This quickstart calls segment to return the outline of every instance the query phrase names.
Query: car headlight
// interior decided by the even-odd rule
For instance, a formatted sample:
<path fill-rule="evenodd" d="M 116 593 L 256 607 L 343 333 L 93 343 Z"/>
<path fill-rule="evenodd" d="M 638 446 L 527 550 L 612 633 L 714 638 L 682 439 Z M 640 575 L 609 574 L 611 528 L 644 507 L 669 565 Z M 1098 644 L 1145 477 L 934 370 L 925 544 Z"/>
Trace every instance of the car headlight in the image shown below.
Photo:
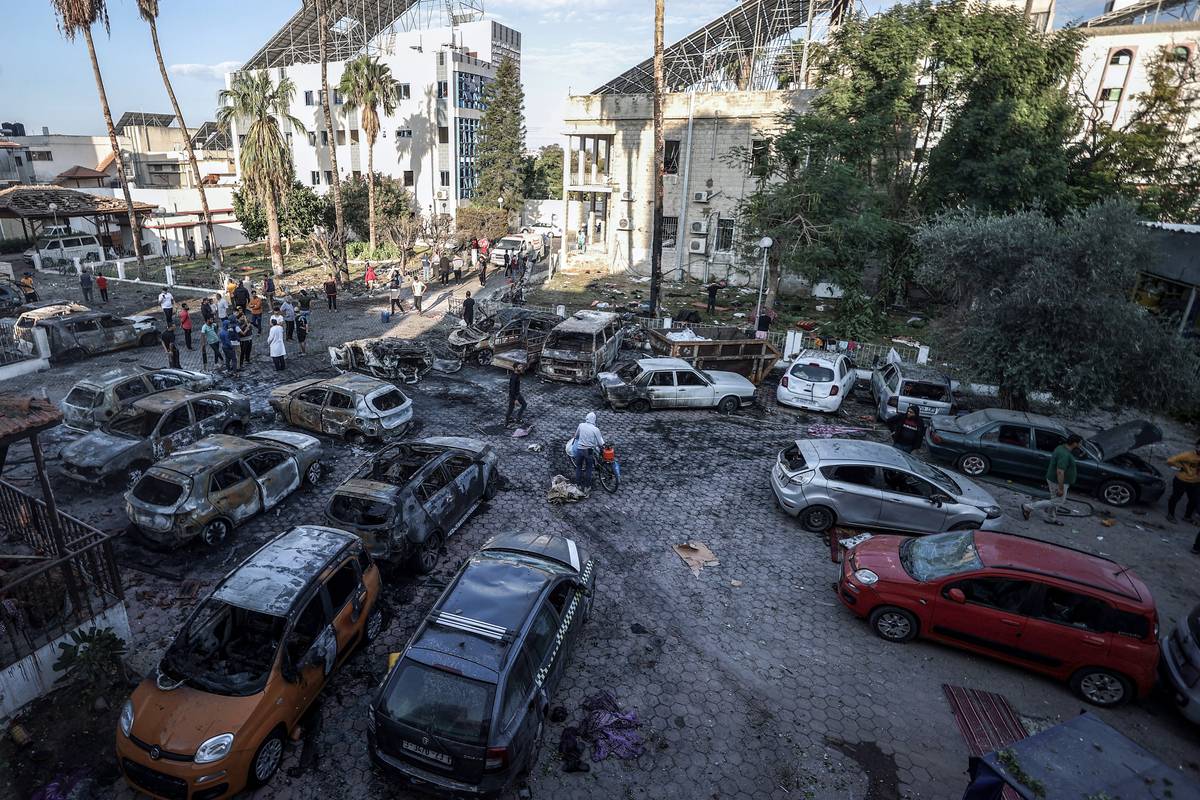
<path fill-rule="evenodd" d="M 985 512 L 987 519 L 996 519 L 1002 516 L 1002 511 L 1000 507 L 994 505 L 983 507 L 981 510 Z"/>
<path fill-rule="evenodd" d="M 215 762 L 227 756 L 231 750 L 234 737 L 233 733 L 224 733 L 209 739 L 202 743 L 195 754 L 194 762 L 200 764 Z"/>
<path fill-rule="evenodd" d="M 134 712 L 131 699 L 126 701 L 122 709 L 119 719 L 120 728 L 123 734 L 127 737 L 131 736 L 132 725 L 134 721 Z"/>
<path fill-rule="evenodd" d="M 878 582 L 879 579 L 877 574 L 868 569 L 858 569 L 853 573 L 856 580 L 865 585 L 872 585 Z"/>

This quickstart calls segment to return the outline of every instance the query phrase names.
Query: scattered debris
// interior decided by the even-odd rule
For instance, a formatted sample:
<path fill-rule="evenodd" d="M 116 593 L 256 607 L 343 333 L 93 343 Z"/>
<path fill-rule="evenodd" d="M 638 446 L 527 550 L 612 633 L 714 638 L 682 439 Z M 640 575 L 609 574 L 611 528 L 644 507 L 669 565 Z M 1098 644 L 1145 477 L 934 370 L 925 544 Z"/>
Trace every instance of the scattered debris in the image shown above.
<path fill-rule="evenodd" d="M 730 581 L 731 587 L 738 588 L 743 586 L 743 582 L 735 579 Z"/>
<path fill-rule="evenodd" d="M 861 435 L 871 433 L 870 429 L 858 427 L 824 424 L 815 424 L 807 426 L 805 433 L 809 438 L 830 438 Z"/>
<path fill-rule="evenodd" d="M 671 331 L 665 334 L 667 339 L 674 342 L 710 341 L 710 339 L 698 335 L 691 328 L 684 328 L 686 329 Z"/>
<path fill-rule="evenodd" d="M 640 623 L 633 623 L 630 627 L 631 632 L 636 635 L 647 635 L 651 633 L 651 631 Z"/>
<path fill-rule="evenodd" d="M 561 475 L 555 475 L 552 479 L 551 486 L 547 493 L 547 499 L 551 504 L 574 503 L 585 498 L 585 494 L 581 488 Z"/>
<path fill-rule="evenodd" d="M 638 758 L 645 750 L 643 738 L 639 731 L 640 723 L 635 710 L 622 711 L 612 694 L 606 691 L 602 691 L 584 700 L 582 707 L 586 714 L 585 720 L 579 729 L 579 737 L 592 744 L 592 762 L 600 762 L 611 755 L 623 760 Z"/>
<path fill-rule="evenodd" d="M 339 346 L 330 346 L 328 350 L 332 366 L 340 370 L 361 372 L 385 380 L 399 379 L 408 384 L 414 384 L 433 368 L 435 360 L 432 350 L 427 344 L 394 337 L 378 337 L 351 341 Z"/>
<path fill-rule="evenodd" d="M 563 772 L 590 772 L 590 765 L 582 760 L 583 748 L 579 738 L 579 729 L 573 726 L 568 726 L 561 732 L 559 747 L 559 753 L 563 763 Z"/>
<path fill-rule="evenodd" d="M 512 434 L 512 438 L 523 438 L 529 436 L 533 429 L 532 425 L 525 427 L 519 427 L 514 430 Z"/>
<path fill-rule="evenodd" d="M 1100 520 L 1101 524 L 1106 527 L 1112 527 L 1116 525 L 1117 521 L 1116 519 L 1109 517 Z"/>
<path fill-rule="evenodd" d="M 538 443 L 532 443 L 527 446 L 527 450 L 534 453 L 540 452 L 544 449 L 542 444 Z"/>
<path fill-rule="evenodd" d="M 719 561 L 714 554 L 704 543 L 690 541 L 685 543 L 674 545 L 673 549 L 687 565 L 695 577 L 699 577 L 702 567 L 719 565 Z"/>

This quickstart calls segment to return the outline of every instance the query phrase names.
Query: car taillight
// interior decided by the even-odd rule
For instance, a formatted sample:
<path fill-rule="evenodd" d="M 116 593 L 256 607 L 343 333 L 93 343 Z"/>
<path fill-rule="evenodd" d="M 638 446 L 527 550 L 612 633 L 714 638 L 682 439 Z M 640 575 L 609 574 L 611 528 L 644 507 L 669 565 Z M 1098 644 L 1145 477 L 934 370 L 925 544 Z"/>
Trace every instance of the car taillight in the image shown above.
<path fill-rule="evenodd" d="M 943 444 L 943 439 L 938 432 L 932 430 L 930 436 L 931 441 L 935 444 Z"/>
<path fill-rule="evenodd" d="M 490 747 L 486 749 L 485 769 L 490 771 L 503 769 L 508 763 L 508 751 L 507 747 Z"/>
<path fill-rule="evenodd" d="M 830 388 L 829 395 L 830 397 L 837 396 L 839 392 L 840 387 L 835 384 Z"/>
<path fill-rule="evenodd" d="M 898 396 L 893 396 L 889 398 L 886 404 L 889 407 L 894 408 L 898 408 Z"/>
<path fill-rule="evenodd" d="M 789 383 L 789 379 L 787 375 L 784 375 L 781 380 L 781 385 L 786 388 L 788 387 Z"/>

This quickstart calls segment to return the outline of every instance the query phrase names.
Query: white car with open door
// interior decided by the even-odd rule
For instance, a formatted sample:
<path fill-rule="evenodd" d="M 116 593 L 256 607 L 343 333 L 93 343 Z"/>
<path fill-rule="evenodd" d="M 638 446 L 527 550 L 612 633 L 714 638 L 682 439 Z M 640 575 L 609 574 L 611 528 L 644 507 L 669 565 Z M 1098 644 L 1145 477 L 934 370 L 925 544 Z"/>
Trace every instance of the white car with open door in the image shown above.
<path fill-rule="evenodd" d="M 777 389 L 776 398 L 779 404 L 811 411 L 831 413 L 836 412 L 853 390 L 857 381 L 857 374 L 853 363 L 846 355 L 821 350 L 807 349 L 797 354 L 782 378 Z"/>

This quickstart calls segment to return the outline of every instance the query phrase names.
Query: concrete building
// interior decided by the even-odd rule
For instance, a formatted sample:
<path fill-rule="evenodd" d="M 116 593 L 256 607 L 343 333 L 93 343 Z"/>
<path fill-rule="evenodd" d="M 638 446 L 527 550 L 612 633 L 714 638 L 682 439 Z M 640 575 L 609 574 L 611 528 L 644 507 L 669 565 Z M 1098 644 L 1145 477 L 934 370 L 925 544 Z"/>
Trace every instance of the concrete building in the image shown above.
<path fill-rule="evenodd" d="M 0 188 L 15 185 L 32 183 L 34 179 L 30 152 L 28 147 L 13 141 L 0 139 Z"/>
<path fill-rule="evenodd" d="M 474 198 L 478 183 L 477 149 L 483 90 L 504 57 L 520 60 L 521 33 L 483 16 L 482 9 L 469 3 L 412 2 L 408 0 L 373 0 L 347 6 L 345 18 L 331 21 L 328 72 L 335 131 L 330 132 L 325 125 L 321 99 L 320 67 L 315 48 L 317 18 L 308 3 L 241 69 L 269 69 L 273 79 L 285 75 L 295 83 L 298 92 L 291 110 L 304 124 L 306 133 L 288 132 L 297 179 L 321 193 L 327 192 L 334 178 L 326 146 L 334 141 L 341 178 L 364 174 L 367 168 L 367 146 L 358 111 L 347 111 L 336 87 L 348 61 L 364 53 L 378 57 L 399 81 L 400 102 L 394 114 L 381 116 L 381 129 L 374 151 L 374 170 L 399 179 L 412 194 L 423 214 L 454 214 L 456 207 Z M 233 145 L 237 157 L 241 138 L 235 123 Z"/>

